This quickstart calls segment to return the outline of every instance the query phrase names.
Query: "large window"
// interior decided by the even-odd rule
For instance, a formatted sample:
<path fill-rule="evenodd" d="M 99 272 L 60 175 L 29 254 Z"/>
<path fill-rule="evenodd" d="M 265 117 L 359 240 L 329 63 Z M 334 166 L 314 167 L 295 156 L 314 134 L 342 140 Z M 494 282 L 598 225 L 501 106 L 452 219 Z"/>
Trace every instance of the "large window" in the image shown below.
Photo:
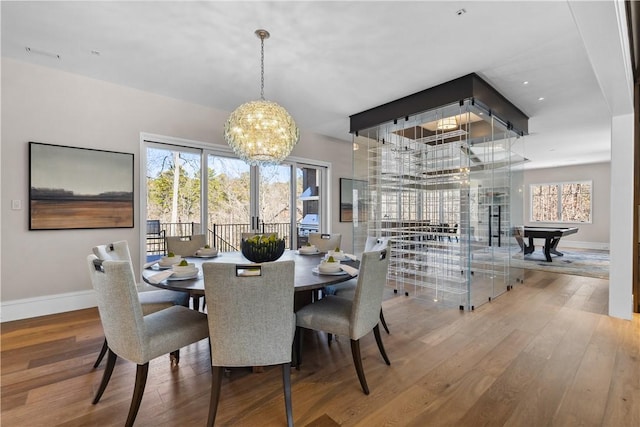
<path fill-rule="evenodd" d="M 150 135 L 148 139 L 143 134 L 142 143 L 141 170 L 145 171 L 141 184 L 142 195 L 141 224 L 147 223 L 147 233 L 141 233 L 141 240 L 147 248 L 146 254 L 149 259 L 163 254 L 165 250 L 163 243 L 165 236 L 186 236 L 205 233 L 207 242 L 224 252 L 238 250 L 243 233 L 274 233 L 286 238 L 289 248 L 298 247 L 299 224 L 305 214 L 314 214 L 316 230 L 325 232 L 330 221 L 328 215 L 328 163 L 291 158 L 278 165 L 251 167 L 237 158 L 225 147 L 214 147 L 193 141 Z"/>
<path fill-rule="evenodd" d="M 580 223 L 591 223 L 592 189 L 592 181 L 580 181 L 578 182 L 551 183 L 539 184 L 531 184 L 530 188 L 531 204 L 531 221 L 536 222 L 557 222 Z"/>

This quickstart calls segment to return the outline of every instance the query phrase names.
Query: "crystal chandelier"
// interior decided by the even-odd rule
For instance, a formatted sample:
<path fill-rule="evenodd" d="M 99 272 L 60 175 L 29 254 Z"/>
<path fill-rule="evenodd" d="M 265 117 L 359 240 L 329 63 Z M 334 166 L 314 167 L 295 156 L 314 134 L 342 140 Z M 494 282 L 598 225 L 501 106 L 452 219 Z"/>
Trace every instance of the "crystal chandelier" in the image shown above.
<path fill-rule="evenodd" d="M 277 103 L 265 100 L 264 95 L 264 40 L 270 37 L 269 31 L 259 29 L 254 32 L 261 39 L 261 99 L 256 101 L 250 101 L 239 106 L 229 117 L 224 126 L 224 136 L 226 141 L 240 159 L 251 165 L 276 164 L 284 160 L 289 154 L 299 139 L 299 131 L 293 119 L 287 111 Z"/>

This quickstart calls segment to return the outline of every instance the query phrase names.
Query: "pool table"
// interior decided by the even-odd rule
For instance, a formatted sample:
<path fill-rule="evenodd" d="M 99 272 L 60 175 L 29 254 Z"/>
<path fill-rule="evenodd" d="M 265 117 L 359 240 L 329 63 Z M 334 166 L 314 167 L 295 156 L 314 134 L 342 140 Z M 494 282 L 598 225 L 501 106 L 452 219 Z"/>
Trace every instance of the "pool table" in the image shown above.
<path fill-rule="evenodd" d="M 578 233 L 578 227 L 539 227 L 525 226 L 523 230 L 520 228 L 516 228 L 515 237 L 525 255 L 531 254 L 535 249 L 533 238 L 545 238 L 544 252 L 547 262 L 552 262 L 551 254 L 562 256 L 564 255 L 556 249 L 561 238 L 568 235 Z M 529 238 L 528 245 L 525 243 L 524 238 Z"/>

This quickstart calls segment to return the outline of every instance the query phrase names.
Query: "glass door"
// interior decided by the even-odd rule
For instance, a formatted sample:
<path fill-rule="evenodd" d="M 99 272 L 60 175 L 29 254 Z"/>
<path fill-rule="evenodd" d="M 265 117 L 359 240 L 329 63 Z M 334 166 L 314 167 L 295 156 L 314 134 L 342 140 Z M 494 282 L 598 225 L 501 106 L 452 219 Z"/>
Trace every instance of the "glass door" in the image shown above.
<path fill-rule="evenodd" d="M 294 228 L 292 222 L 292 203 L 292 165 L 288 164 L 262 166 L 256 168 L 258 185 L 257 194 L 254 198 L 257 203 L 254 209 L 257 214 L 256 216 L 257 232 L 265 234 L 270 234 L 275 233 L 280 238 L 285 238 L 286 242 L 286 248 L 291 248 L 293 232 Z"/>
<path fill-rule="evenodd" d="M 202 233 L 201 206 L 201 155 L 199 150 L 162 144 L 148 144 L 146 150 L 146 232 L 147 236 L 145 244 L 147 260 L 155 259 L 165 253 L 164 240 L 165 236 L 186 236 Z"/>
<path fill-rule="evenodd" d="M 255 219 L 255 214 L 252 210 L 251 194 L 252 180 L 251 167 L 241 160 L 234 158 L 208 153 L 207 158 L 207 216 L 208 242 L 222 252 L 239 250 L 243 233 L 249 233 L 256 232 Z"/>

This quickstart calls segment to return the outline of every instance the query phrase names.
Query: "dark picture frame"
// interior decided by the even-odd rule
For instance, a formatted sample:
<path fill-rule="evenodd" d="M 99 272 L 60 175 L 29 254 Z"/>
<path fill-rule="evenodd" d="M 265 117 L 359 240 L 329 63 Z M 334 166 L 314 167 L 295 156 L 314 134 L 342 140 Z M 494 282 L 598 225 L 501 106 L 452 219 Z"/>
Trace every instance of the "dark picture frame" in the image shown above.
<path fill-rule="evenodd" d="M 340 222 L 354 222 L 354 190 L 356 190 L 355 196 L 356 202 L 355 207 L 357 211 L 357 222 L 365 222 L 367 218 L 366 201 L 367 181 L 355 180 L 347 178 L 340 178 Z"/>
<path fill-rule="evenodd" d="M 29 230 L 95 229 L 102 228 L 134 228 L 134 154 L 102 150 L 33 142 L 29 142 Z"/>

